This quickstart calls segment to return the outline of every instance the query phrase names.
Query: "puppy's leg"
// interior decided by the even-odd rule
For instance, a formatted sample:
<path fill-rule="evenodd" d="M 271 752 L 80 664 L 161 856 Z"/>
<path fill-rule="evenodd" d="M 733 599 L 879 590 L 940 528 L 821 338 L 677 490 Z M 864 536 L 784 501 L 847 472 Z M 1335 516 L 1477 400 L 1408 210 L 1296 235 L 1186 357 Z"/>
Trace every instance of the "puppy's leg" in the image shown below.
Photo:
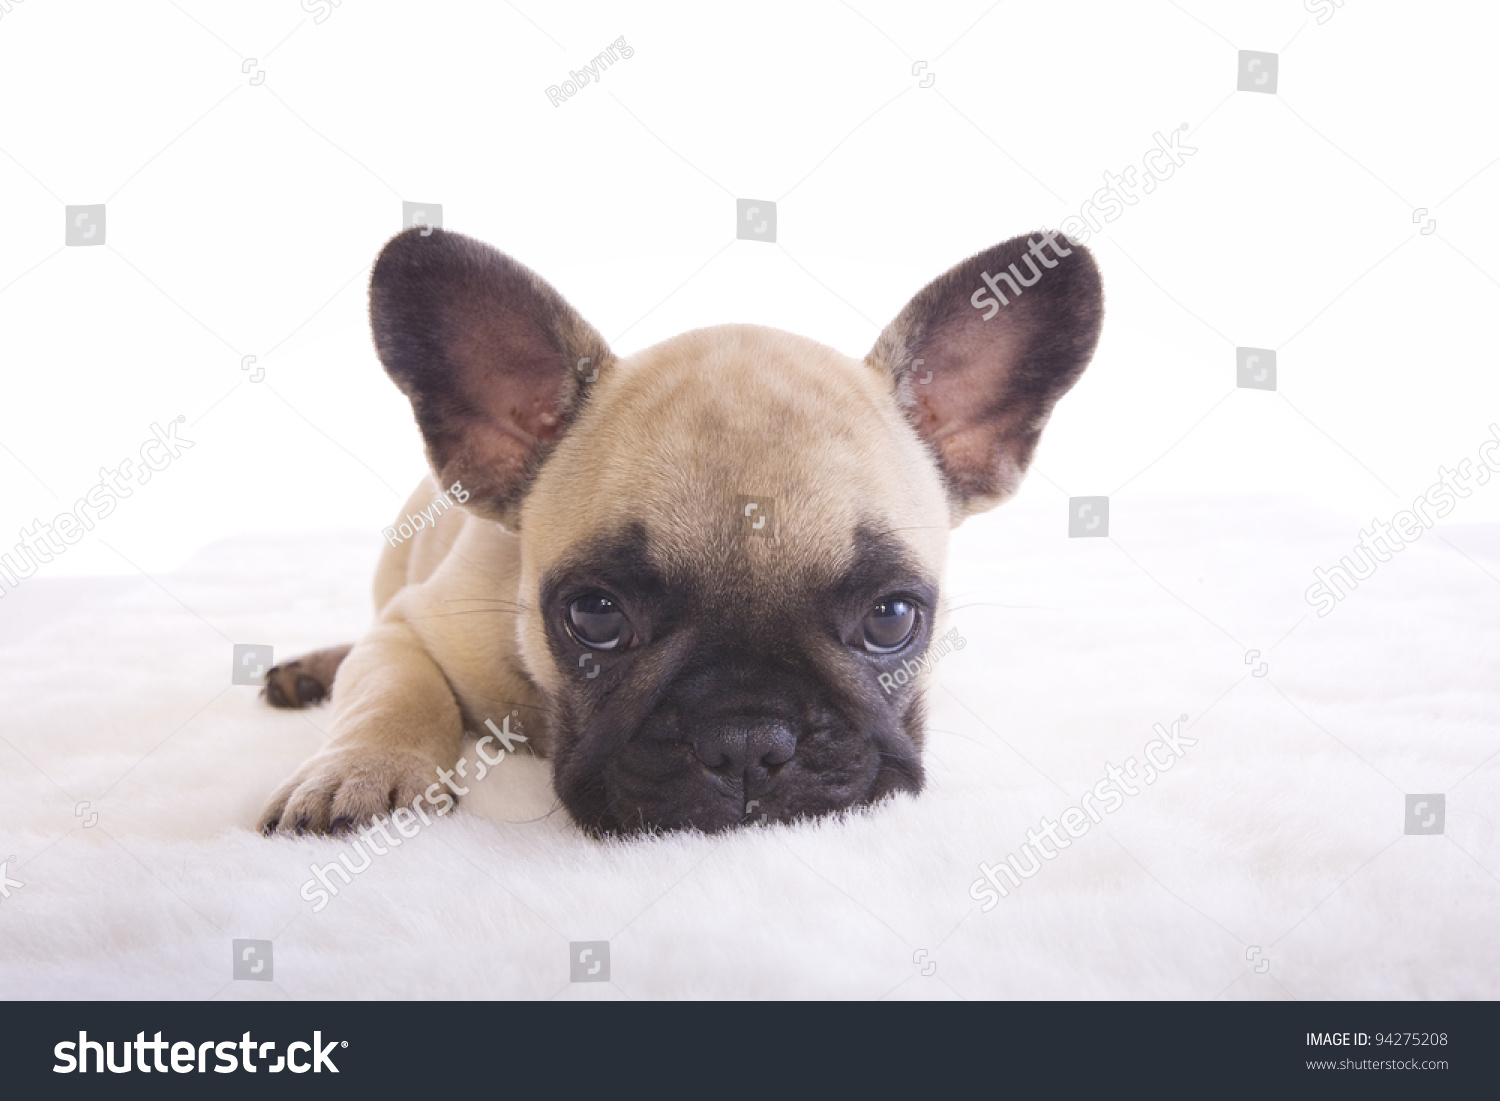
<path fill-rule="evenodd" d="M 300 709 L 323 701 L 329 696 L 338 668 L 351 651 L 352 643 L 316 651 L 273 667 L 267 674 L 263 696 L 271 706 L 287 709 Z"/>
<path fill-rule="evenodd" d="M 338 671 L 333 696 L 333 734 L 327 746 L 307 761 L 272 797 L 258 821 L 262 831 L 335 832 L 362 825 L 401 806 L 408 806 L 439 780 L 437 769 L 452 766 L 459 753 L 463 717 L 445 678 L 408 624 L 395 621 L 380 624 L 350 652 Z"/>

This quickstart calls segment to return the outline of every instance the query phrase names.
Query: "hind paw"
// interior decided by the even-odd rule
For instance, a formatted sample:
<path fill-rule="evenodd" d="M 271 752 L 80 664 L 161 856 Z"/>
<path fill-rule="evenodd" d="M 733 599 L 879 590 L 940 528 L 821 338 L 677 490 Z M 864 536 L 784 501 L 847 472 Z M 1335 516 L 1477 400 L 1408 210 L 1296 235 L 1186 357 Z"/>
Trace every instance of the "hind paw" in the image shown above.
<path fill-rule="evenodd" d="M 346 645 L 317 651 L 275 666 L 266 675 L 263 696 L 272 707 L 289 709 L 302 709 L 322 702 L 329 697 L 337 669 L 352 647 Z"/>

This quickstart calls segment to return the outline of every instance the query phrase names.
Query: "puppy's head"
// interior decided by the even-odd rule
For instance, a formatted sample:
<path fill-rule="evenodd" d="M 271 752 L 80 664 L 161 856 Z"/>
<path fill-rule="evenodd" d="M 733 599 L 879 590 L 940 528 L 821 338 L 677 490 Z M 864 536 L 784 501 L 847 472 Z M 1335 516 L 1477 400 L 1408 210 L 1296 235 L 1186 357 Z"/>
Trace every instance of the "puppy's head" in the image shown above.
<path fill-rule="evenodd" d="M 539 277 L 499 252 L 452 232 L 410 230 L 388 243 L 372 274 L 372 323 L 380 359 L 412 402 L 438 481 L 471 489 L 467 508 L 521 535 L 520 655 L 549 704 L 556 790 L 577 822 L 594 830 L 688 827 L 708 829 L 836 811 L 921 786 L 922 698 L 917 672 L 937 625 L 948 530 L 1015 492 L 1055 401 L 1076 381 L 1094 351 L 1103 312 L 1099 276 L 1090 255 L 1056 236 L 1008 241 L 966 260 L 918 292 L 861 362 L 804 338 L 750 325 L 694 330 L 623 360 Z M 1012 291 L 1005 272 L 1040 274 Z"/>

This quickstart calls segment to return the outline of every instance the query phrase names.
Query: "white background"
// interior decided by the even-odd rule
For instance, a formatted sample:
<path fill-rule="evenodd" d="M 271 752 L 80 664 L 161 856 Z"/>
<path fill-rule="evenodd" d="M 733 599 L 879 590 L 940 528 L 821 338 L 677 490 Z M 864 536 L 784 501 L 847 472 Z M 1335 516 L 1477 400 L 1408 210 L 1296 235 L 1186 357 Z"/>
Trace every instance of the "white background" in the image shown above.
<path fill-rule="evenodd" d="M 1492 5 L 1344 4 L 1322 26 L 1301 3 L 1054 3 L 661 5 L 313 3 L 12 1 L 0 21 L 0 486 L 0 551 L 34 518 L 51 519 L 150 437 L 149 425 L 183 414 L 192 448 L 41 574 L 167 572 L 210 541 L 237 534 L 359 530 L 377 536 L 423 469 L 411 413 L 372 355 L 365 312 L 368 265 L 400 223 L 402 199 L 442 204 L 444 225 L 495 244 L 544 275 L 624 354 L 688 328 L 738 320 L 784 327 L 861 356 L 912 292 L 957 260 L 996 241 L 1062 219 L 1172 128 L 1187 122 L 1188 163 L 1091 241 L 1104 274 L 1108 312 L 1095 364 L 1057 411 L 1023 495 L 1063 503 L 1063 495 L 1115 493 L 1115 517 L 1138 495 L 1212 492 L 1298 494 L 1359 524 L 1390 515 L 1480 444 L 1500 411 L 1491 322 L 1500 293 Z M 623 34 L 636 53 L 558 107 L 544 94 Z M 1280 391 L 1235 390 L 1234 345 L 1278 349 Z M 1280 52 L 1278 94 L 1235 93 L 1236 47 Z M 64 204 L 107 203 L 107 246 L 63 248 Z M 778 243 L 734 241 L 736 196 L 778 202 Z M 1457 526 L 1500 517 L 1494 481 L 1448 517 Z M 240 363 L 251 354 L 266 376 L 254 385 Z"/>

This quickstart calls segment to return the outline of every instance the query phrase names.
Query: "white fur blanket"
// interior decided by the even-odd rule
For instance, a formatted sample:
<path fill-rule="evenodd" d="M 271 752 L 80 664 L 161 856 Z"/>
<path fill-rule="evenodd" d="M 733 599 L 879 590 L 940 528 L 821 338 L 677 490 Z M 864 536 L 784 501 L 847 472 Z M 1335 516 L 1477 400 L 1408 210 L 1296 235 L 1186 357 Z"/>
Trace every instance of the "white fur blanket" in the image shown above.
<path fill-rule="evenodd" d="M 1067 539 L 1064 502 L 1034 496 L 972 521 L 957 533 L 947 590 L 964 647 L 938 660 L 931 678 L 927 791 L 838 821 L 602 844 L 582 837 L 555 807 L 544 762 L 507 757 L 452 814 L 375 859 L 317 913 L 299 893 L 312 865 L 336 860 L 346 841 L 265 839 L 247 829 L 269 791 L 323 740 L 327 712 L 277 713 L 228 680 L 232 642 L 273 643 L 278 657 L 359 636 L 369 617 L 368 583 L 379 537 L 236 541 L 208 547 L 182 572 L 150 582 L 33 581 L 1 606 L 0 846 L 9 897 L 0 898 L 0 997 L 167 998 L 1494 998 L 1500 995 L 1500 756 L 1500 524 L 1442 530 L 1463 555 L 1431 536 L 1400 554 L 1321 620 L 1302 599 L 1313 569 L 1349 552 L 1358 525 L 1282 499 L 1117 499 L 1108 539 Z M 984 912 L 970 885 L 1107 776 L 1185 714 L 1182 756 Z M 272 940 L 271 982 L 232 978 L 233 940 Z M 570 982 L 570 942 L 608 941 L 609 982 Z M 1406 794 L 1444 795 L 1443 834 L 1407 835 Z"/>

